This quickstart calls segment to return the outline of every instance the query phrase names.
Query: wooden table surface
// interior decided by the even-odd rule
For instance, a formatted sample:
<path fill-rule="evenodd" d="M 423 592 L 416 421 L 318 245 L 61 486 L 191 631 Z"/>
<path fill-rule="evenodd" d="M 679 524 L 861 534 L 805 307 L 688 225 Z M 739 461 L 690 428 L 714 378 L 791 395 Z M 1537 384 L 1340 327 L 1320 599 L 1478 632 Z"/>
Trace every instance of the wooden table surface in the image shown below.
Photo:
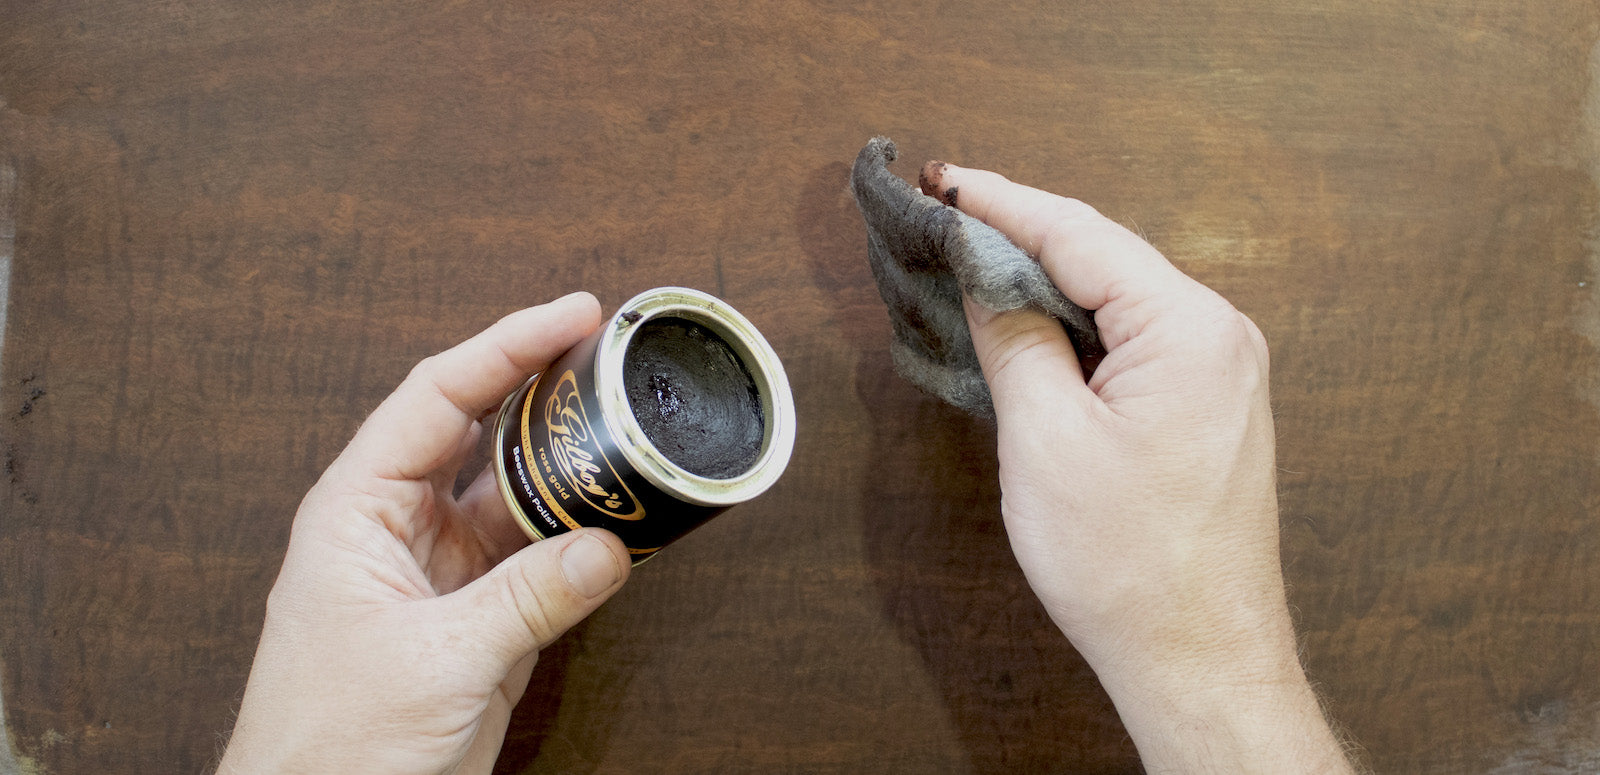
<path fill-rule="evenodd" d="M 544 654 L 501 757 L 504 772 L 1137 772 L 1135 753 L 1101 688 L 1025 587 L 999 526 L 992 429 L 920 395 L 890 370 L 888 323 L 866 265 L 864 231 L 846 189 L 847 164 L 868 136 L 887 133 L 903 148 L 902 175 L 928 157 L 996 169 L 1024 182 L 1080 197 L 1136 230 L 1255 319 L 1272 344 L 1287 578 L 1310 674 L 1380 772 L 1593 772 L 1600 764 L 1600 202 L 1600 9 L 1592 2 L 1274 2 L 871 3 L 471 2 L 89 3 L 0 0 L 0 279 L 10 270 L 0 377 L 0 669 L 6 736 L 0 772 L 195 772 L 213 765 L 238 701 L 296 502 L 365 416 L 416 361 L 519 307 L 587 288 L 609 308 L 649 286 L 684 284 L 722 295 L 765 331 L 792 374 L 802 427 L 790 472 L 771 493 L 712 522 L 643 568 L 616 599 Z"/>

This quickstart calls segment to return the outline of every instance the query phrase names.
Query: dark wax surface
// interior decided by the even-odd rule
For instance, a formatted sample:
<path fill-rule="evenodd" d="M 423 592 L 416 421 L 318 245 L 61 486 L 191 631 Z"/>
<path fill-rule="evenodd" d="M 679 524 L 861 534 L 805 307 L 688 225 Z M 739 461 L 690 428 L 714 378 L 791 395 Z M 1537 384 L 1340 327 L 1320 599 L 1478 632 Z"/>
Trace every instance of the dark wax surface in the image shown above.
<path fill-rule="evenodd" d="M 629 344 L 624 363 L 624 379 L 631 409 L 653 445 L 672 462 L 692 473 L 710 478 L 727 479 L 742 475 L 754 465 L 761 451 L 765 417 L 754 382 L 748 369 L 726 343 L 708 328 L 681 318 L 663 317 L 644 322 Z"/>

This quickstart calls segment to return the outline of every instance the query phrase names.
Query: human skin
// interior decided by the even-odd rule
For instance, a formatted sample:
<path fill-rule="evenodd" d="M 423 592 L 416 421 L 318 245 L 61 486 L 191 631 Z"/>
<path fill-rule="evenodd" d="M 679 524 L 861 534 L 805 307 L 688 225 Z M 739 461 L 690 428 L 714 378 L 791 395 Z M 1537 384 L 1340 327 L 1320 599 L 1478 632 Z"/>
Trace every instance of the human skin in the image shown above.
<path fill-rule="evenodd" d="M 373 414 L 306 496 L 295 518 L 283 567 L 268 599 L 262 635 L 233 735 L 219 769 L 224 773 L 329 772 L 439 773 L 491 771 L 513 709 L 525 689 L 539 650 L 595 609 L 627 580 L 630 564 L 620 540 L 603 530 L 577 531 L 530 545 L 508 514 L 491 471 L 486 470 L 458 497 L 452 492 L 458 472 L 483 435 L 482 418 L 518 385 L 599 326 L 599 306 L 590 294 L 576 294 L 510 315 L 462 345 L 423 361 Z"/>
<path fill-rule="evenodd" d="M 967 300 L 968 323 L 996 408 L 1003 518 L 1015 556 L 1051 617 L 1095 670 L 1113 700 L 1149 772 L 1352 772 L 1342 746 L 1330 729 L 1300 664 L 1280 566 L 1273 423 L 1268 397 L 1268 347 L 1258 327 L 1220 296 L 1178 270 L 1148 243 L 1081 202 L 1020 185 L 991 172 L 945 165 L 929 192 L 998 229 L 1038 259 L 1065 296 L 1093 313 L 1108 353 L 1087 382 L 1060 323 L 1037 311 L 992 312 Z"/>
<path fill-rule="evenodd" d="M 998 415 L 1003 517 L 1018 561 L 1053 619 L 1096 670 L 1151 772 L 1350 772 L 1301 668 L 1280 573 L 1266 344 L 1255 326 L 1223 299 L 1178 271 L 1151 247 L 1084 204 L 1011 183 L 996 174 L 946 166 L 938 194 L 957 188 L 956 204 L 1037 255 L 1061 291 L 1094 314 L 1109 354 L 1086 383 L 1059 323 L 1029 311 L 996 314 L 968 303 L 969 324 Z M 592 611 L 627 579 L 629 564 L 619 540 L 603 531 L 583 531 L 529 545 L 511 520 L 488 471 L 457 498 L 451 491 L 458 470 L 483 433 L 480 420 L 503 396 L 599 325 L 599 306 L 585 293 L 511 315 L 474 339 L 423 362 L 369 419 L 301 504 L 281 574 L 269 598 L 264 632 L 222 772 L 488 772 L 540 648 Z"/>

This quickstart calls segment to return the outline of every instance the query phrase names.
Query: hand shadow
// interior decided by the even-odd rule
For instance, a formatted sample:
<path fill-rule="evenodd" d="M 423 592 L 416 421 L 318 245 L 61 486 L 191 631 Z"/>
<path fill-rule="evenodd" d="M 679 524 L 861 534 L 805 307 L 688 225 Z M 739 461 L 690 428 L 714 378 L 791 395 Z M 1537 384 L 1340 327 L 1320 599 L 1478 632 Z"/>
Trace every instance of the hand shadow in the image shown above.
<path fill-rule="evenodd" d="M 797 228 L 817 285 L 834 299 L 838 326 L 858 354 L 856 392 L 872 419 L 872 471 L 861 494 L 862 527 L 872 579 L 882 600 L 882 610 L 904 641 L 915 648 L 940 694 L 974 773 L 1141 772 L 1136 751 L 1093 672 L 1049 619 L 1014 561 L 1002 524 L 993 424 L 969 416 L 921 393 L 894 373 L 889 356 L 889 326 L 867 262 L 865 228 L 848 191 L 849 167 L 841 162 L 818 169 L 808 179 L 796 211 Z"/>

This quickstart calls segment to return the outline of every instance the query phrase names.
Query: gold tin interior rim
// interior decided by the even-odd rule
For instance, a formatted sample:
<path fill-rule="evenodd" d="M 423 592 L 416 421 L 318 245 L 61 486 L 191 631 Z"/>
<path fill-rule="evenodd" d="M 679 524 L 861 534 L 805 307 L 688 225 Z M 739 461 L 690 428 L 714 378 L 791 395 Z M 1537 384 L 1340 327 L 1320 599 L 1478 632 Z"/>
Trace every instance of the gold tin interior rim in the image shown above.
<path fill-rule="evenodd" d="M 752 499 L 770 488 L 781 477 L 791 456 L 796 435 L 796 412 L 787 376 L 775 351 L 750 321 L 725 302 L 701 291 L 678 287 L 664 287 L 645 291 L 622 305 L 606 325 L 595 356 L 595 383 L 603 420 L 631 467 L 654 485 L 682 500 L 705 506 L 729 506 Z M 748 369 L 756 385 L 764 415 L 763 448 L 755 464 L 740 477 L 716 479 L 693 474 L 674 463 L 656 449 L 633 414 L 623 377 L 623 361 L 633 334 L 645 321 L 661 317 L 679 317 L 705 326 L 721 336 Z"/>

